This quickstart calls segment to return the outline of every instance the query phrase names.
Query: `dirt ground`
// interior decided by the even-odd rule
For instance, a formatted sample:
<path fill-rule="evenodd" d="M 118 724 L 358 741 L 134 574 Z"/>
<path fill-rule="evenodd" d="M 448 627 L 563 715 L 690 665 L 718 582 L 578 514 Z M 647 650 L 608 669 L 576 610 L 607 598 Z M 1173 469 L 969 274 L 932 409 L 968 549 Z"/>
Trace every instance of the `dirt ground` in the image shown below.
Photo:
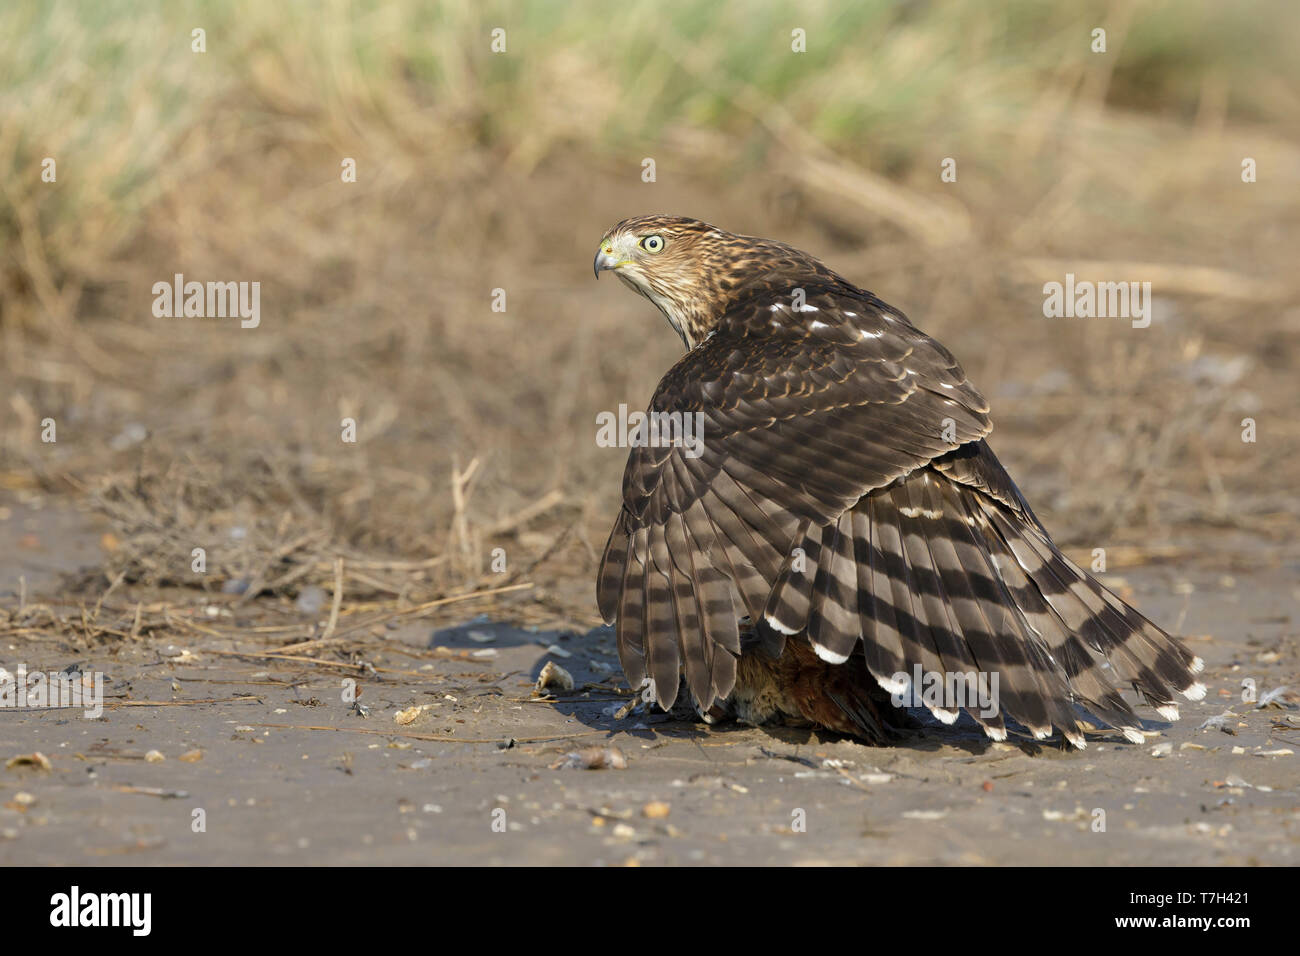
<path fill-rule="evenodd" d="M 1286 3 L 1072 4 L 813 4 L 707 4 L 630 5 L 443 3 L 115 5 L 61 2 L 0 7 L 0 319 L 0 668 L 106 675 L 103 717 L 0 706 L 0 863 L 882 863 L 1295 864 L 1300 853 L 1300 508 L 1300 273 L 1295 268 L 1300 209 L 1295 17 Z M 603 231 L 627 217 L 680 214 L 797 245 L 898 309 L 951 350 L 992 406 L 992 446 L 1060 546 L 1085 567 L 1104 548 L 1107 583 L 1204 657 L 1209 695 L 1139 746 L 1099 733 L 1084 753 L 1016 740 L 995 746 L 965 722 L 881 750 L 807 733 L 685 723 L 634 709 L 593 597 L 597 558 L 615 512 L 627 450 L 596 441 L 597 415 L 645 405 L 682 345 L 648 302 L 590 268 Z M 1045 286 L 1074 278 L 1147 287 L 1148 320 L 1048 317 Z M 176 278 L 259 288 L 259 321 L 159 314 L 154 288 Z M 574 691 L 539 697 L 533 685 L 548 660 L 572 672 Z M 510 21 L 507 52 L 488 46 L 498 16 Z M 579 769 L 589 750 L 621 767 Z M 206 23 L 208 50 L 192 49 L 196 17 Z M 1108 53 L 1091 48 L 1098 24 L 1109 30 Z M 790 47 L 794 25 L 811 41 L 806 54 Z"/>
<path fill-rule="evenodd" d="M 1180 558 L 1109 577 L 1158 622 L 1180 628 L 1206 662 L 1207 700 L 1186 706 L 1177 724 L 1150 723 L 1146 746 L 1097 733 L 1084 753 L 1028 743 L 990 744 L 973 725 L 928 726 L 917 739 L 884 749 L 800 731 L 682 723 L 661 714 L 616 714 L 627 702 L 609 629 L 559 633 L 476 620 L 434 631 L 425 621 L 393 622 L 347 660 L 276 659 L 255 629 L 302 612 L 252 603 L 236 607 L 234 595 L 181 596 L 184 644 L 142 637 L 84 644 L 68 638 L 4 648 L 4 664 L 51 672 L 75 665 L 105 675 L 104 714 L 95 721 L 69 710 L 0 710 L 0 758 L 43 753 L 50 768 L 21 763 L 0 771 L 0 863 L 9 864 L 765 864 L 1293 864 L 1300 862 L 1299 719 L 1286 694 L 1266 709 L 1240 700 L 1242 678 L 1253 679 L 1261 695 L 1296 678 L 1300 547 L 1282 549 L 1245 537 L 1179 542 Z M 0 513 L 23 546 L 0 557 L 0 599 L 33 603 L 99 549 L 103 520 L 55 499 L 34 508 L 10 496 Z M 538 698 L 533 683 L 548 659 L 572 673 L 574 692 Z M 626 767 L 589 769 L 590 749 L 621 753 Z M 148 594 L 106 596 L 125 613 Z M 355 679 L 360 708 L 344 701 L 344 679 Z M 1201 724 L 1231 709 L 1222 729 Z M 398 724 L 395 714 L 415 706 L 414 720 Z M 21 574 L 26 595 L 11 591 Z M 244 629 L 247 641 L 222 638 Z"/>

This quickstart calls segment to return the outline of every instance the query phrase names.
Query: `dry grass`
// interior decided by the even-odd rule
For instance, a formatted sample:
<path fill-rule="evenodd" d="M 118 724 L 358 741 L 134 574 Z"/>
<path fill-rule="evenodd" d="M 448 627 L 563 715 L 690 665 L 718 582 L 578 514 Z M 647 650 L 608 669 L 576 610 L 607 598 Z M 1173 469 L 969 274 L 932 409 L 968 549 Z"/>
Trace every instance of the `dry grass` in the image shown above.
<path fill-rule="evenodd" d="M 118 543 L 91 581 L 286 602 L 312 586 L 333 594 L 342 560 L 343 625 L 364 605 L 382 614 L 505 583 L 537 586 L 501 595 L 501 612 L 539 623 L 591 624 L 593 563 L 616 504 L 623 452 L 594 446 L 596 412 L 644 402 L 678 348 L 664 325 L 621 288 L 589 280 L 590 251 L 611 222 L 648 211 L 679 212 L 798 243 L 900 307 L 955 351 L 995 404 L 995 446 L 1066 544 L 1149 543 L 1187 529 L 1232 526 L 1265 536 L 1292 534 L 1300 431 L 1295 390 L 1300 289 L 1293 264 L 1300 209 L 1294 18 L 1285 4 L 1083 4 L 1071 8 L 1011 2 L 995 15 L 983 4 L 786 7 L 634 5 L 615 18 L 569 7 L 461 4 L 185 4 L 126 18 L 93 4 L 11 5 L 0 16 L 0 233 L 0 485 L 16 495 L 86 495 L 114 522 Z M 1066 273 L 1153 282 L 1160 312 L 1149 330 L 1115 320 L 1044 320 L 1041 285 Z M 153 318 L 151 286 L 179 272 L 196 279 L 261 281 L 263 323 Z M 137 635 L 172 625 L 163 609 L 138 621 L 126 604 L 112 628 Z M 1108 25 L 1111 54 L 1088 53 L 1087 32 Z M 791 25 L 809 30 L 810 54 L 788 53 Z M 487 32 L 507 25 L 509 53 L 492 56 Z M 43 156 L 58 157 L 58 186 L 39 182 Z M 206 24 L 208 53 L 189 52 L 189 29 Z M 939 160 L 958 158 L 958 183 L 939 182 Z M 1240 182 L 1241 157 L 1258 160 L 1260 182 Z M 341 158 L 357 159 L 359 182 L 340 183 Z M 1258 443 L 1239 440 L 1243 417 L 1258 419 Z M 640 182 L 641 157 L 656 158 L 658 182 Z M 44 418 L 58 421 L 58 443 L 39 441 Z M 358 422 L 357 444 L 340 441 L 342 418 Z M 194 547 L 206 549 L 208 572 L 190 570 Z M 491 311 L 492 289 L 506 289 L 507 312 Z M 505 549 L 507 571 L 491 570 L 492 548 Z"/>

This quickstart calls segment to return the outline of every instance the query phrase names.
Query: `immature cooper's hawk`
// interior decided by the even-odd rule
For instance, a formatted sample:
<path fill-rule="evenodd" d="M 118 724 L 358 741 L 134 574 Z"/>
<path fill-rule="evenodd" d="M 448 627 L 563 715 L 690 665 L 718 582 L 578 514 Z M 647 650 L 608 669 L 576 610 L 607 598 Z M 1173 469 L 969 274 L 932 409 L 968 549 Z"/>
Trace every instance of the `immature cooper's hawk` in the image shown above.
<path fill-rule="evenodd" d="M 649 413 L 700 413 L 703 429 L 698 444 L 664 442 L 631 449 L 623 480 L 623 504 L 600 562 L 598 607 L 615 629 L 622 666 L 634 689 L 652 679 L 654 696 L 666 710 L 676 702 L 682 677 L 701 714 L 731 713 L 745 721 L 810 723 L 878 742 L 901 720 L 883 701 L 908 690 L 914 674 L 996 674 L 997 709 L 962 705 L 993 739 L 1005 739 L 1010 717 L 1042 739 L 1056 728 L 1077 747 L 1085 746 L 1076 703 L 1139 743 L 1138 718 L 1115 686 L 1129 684 L 1166 719 L 1177 719 L 1174 691 L 1199 701 L 1203 662 L 1061 554 L 983 438 L 991 431 L 987 404 L 949 352 L 876 296 L 849 283 L 811 256 L 780 242 L 734 235 L 690 218 L 644 217 L 621 222 L 603 237 L 593 268 L 613 272 L 662 311 L 689 349 L 656 388 Z M 945 724 L 957 719 L 956 703 L 939 699 L 922 701 Z"/>

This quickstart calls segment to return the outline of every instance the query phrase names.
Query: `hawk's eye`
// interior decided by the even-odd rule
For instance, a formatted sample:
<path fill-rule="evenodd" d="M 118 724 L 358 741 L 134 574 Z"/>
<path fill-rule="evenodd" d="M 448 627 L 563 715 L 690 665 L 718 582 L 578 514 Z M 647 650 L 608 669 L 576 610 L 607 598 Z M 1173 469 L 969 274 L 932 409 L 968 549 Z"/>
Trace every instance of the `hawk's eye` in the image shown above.
<path fill-rule="evenodd" d="M 657 254 L 663 251 L 665 245 L 665 241 L 661 235 L 651 235 L 641 238 L 639 245 L 645 250 L 653 254 Z"/>

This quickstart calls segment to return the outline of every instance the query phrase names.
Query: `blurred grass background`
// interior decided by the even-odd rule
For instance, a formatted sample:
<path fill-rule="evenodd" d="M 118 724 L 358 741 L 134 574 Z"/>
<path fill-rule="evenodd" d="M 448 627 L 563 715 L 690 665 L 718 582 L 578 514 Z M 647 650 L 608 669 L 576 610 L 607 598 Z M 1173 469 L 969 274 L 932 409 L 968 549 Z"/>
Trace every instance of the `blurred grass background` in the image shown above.
<path fill-rule="evenodd" d="M 588 614 L 594 559 L 616 507 L 624 451 L 594 446 L 596 411 L 643 404 L 680 349 L 664 322 L 620 287 L 590 281 L 589 260 L 604 229 L 624 217 L 654 212 L 694 215 L 732 230 L 793 241 L 900 308 L 954 351 L 994 404 L 994 444 L 1051 528 L 1077 547 L 1160 542 L 1189 529 L 1232 528 L 1260 536 L 1293 534 L 1300 430 L 1295 389 L 1300 292 L 1295 270 L 1300 201 L 1300 16 L 1290 0 L 1042 3 L 1029 0 L 835 3 L 345 2 L 10 2 L 0 14 L 0 485 L 29 500 L 69 493 L 108 513 L 120 529 L 103 574 L 210 588 L 253 577 L 271 561 L 306 569 L 277 593 L 330 577 L 335 553 L 350 557 L 348 591 L 415 597 L 499 577 L 485 573 L 491 547 L 506 547 L 512 574 L 544 582 L 529 598 L 565 615 Z M 1117 320 L 1044 320 L 1041 285 L 1069 271 L 1091 279 L 1153 281 L 1158 317 L 1146 331 Z M 262 282 L 262 322 L 153 318 L 151 286 L 180 272 L 188 279 Z M 205 579 L 188 573 L 188 552 L 197 542 L 219 555 Z M 339 442 L 342 417 L 358 419 L 359 444 Z M 1244 416 L 1259 419 L 1259 443 L 1239 441 Z M 58 444 L 39 442 L 44 417 L 58 421 Z M 357 160 L 358 183 L 340 182 L 342 158 Z M 1258 161 L 1259 182 L 1240 181 L 1244 156 Z M 958 182 L 939 181 L 943 158 L 957 159 Z M 40 181 L 43 158 L 57 160 L 57 183 Z M 492 289 L 507 290 L 507 312 L 490 311 Z M 641 182 L 642 158 L 656 159 L 657 182 Z M 807 53 L 791 52 L 792 29 L 806 30 Z M 491 52 L 493 28 L 506 29 L 506 53 Z M 206 53 L 191 52 L 192 29 L 206 30 Z M 1091 52 L 1096 27 L 1107 30 L 1107 53 Z"/>

